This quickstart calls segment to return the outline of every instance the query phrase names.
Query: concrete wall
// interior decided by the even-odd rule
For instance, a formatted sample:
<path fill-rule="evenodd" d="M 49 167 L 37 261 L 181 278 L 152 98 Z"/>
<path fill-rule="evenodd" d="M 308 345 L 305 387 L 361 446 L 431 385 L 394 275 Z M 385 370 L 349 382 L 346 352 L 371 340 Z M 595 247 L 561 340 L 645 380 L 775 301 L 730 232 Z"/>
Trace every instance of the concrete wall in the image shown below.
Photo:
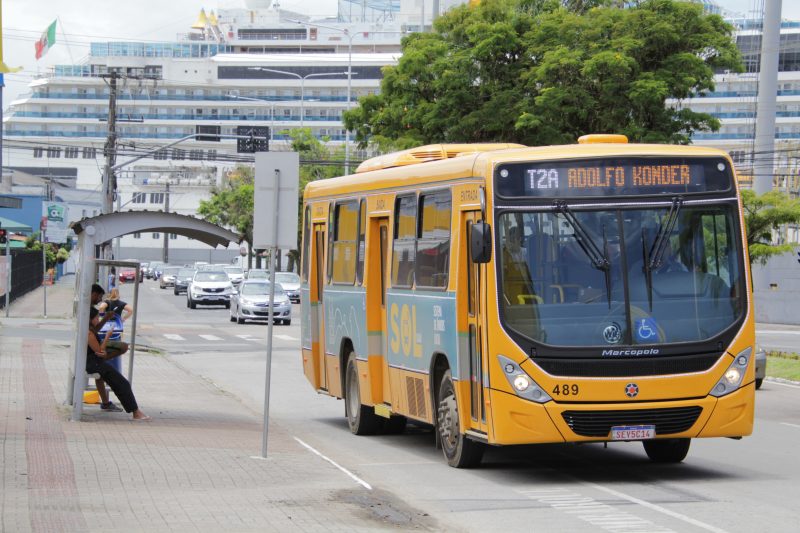
<path fill-rule="evenodd" d="M 797 247 L 794 251 L 774 258 L 764 266 L 757 264 L 753 266 L 753 283 L 756 318 L 757 322 L 800 325 L 800 264 L 799 260 L 800 247 Z"/>
<path fill-rule="evenodd" d="M 177 265 L 187 264 L 191 264 L 197 261 L 205 261 L 209 263 L 231 263 L 234 258 L 239 257 L 239 246 L 233 244 L 228 248 L 212 248 L 206 245 L 204 248 L 169 248 L 169 263 Z M 145 248 L 120 246 L 120 259 L 137 259 L 141 261 L 162 261 L 162 250 L 161 246 L 155 246 L 151 248 Z"/>

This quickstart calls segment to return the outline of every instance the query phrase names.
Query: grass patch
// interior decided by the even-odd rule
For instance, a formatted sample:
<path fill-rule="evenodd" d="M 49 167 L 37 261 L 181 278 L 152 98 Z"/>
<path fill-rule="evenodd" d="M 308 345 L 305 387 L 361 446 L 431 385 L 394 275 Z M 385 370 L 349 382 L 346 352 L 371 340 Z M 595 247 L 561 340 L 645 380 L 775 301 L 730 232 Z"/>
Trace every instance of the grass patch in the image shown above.
<path fill-rule="evenodd" d="M 800 357 L 796 354 L 776 354 L 778 355 L 769 354 L 766 371 L 767 376 L 781 378 L 796 381 L 800 381 Z"/>

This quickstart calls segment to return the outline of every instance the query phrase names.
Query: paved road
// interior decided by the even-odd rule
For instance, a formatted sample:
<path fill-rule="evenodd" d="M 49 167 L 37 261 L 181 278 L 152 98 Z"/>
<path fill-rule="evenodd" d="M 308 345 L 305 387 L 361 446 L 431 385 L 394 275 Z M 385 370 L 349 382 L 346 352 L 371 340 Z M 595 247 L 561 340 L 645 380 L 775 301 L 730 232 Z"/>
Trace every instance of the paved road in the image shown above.
<path fill-rule="evenodd" d="M 778 351 L 796 353 L 800 353 L 800 327 L 794 326 L 763 324 L 757 327 L 757 338 L 760 345 L 769 351 Z"/>
<path fill-rule="evenodd" d="M 365 482 L 396 508 L 413 508 L 434 517 L 443 529 L 453 531 L 696 531 L 731 532 L 756 530 L 781 532 L 795 529 L 800 496 L 796 488 L 800 475 L 797 447 L 800 442 L 800 387 L 767 381 L 757 395 L 755 435 L 738 441 L 728 439 L 694 440 L 688 459 L 681 465 L 660 466 L 649 463 L 639 443 L 616 443 L 606 448 L 602 445 L 552 445 L 489 449 L 482 469 L 467 471 L 447 468 L 429 430 L 414 428 L 399 436 L 355 437 L 348 431 L 342 402 L 313 392 L 303 376 L 298 349 L 299 319 L 290 326 L 276 326 L 273 358 L 271 415 L 299 439 Z M 255 324 L 239 325 L 230 323 L 225 308 L 188 310 L 184 298 L 157 289 L 152 282 L 145 284 L 140 303 L 141 335 L 190 372 L 201 375 L 258 411 L 263 404 L 266 326 Z"/>

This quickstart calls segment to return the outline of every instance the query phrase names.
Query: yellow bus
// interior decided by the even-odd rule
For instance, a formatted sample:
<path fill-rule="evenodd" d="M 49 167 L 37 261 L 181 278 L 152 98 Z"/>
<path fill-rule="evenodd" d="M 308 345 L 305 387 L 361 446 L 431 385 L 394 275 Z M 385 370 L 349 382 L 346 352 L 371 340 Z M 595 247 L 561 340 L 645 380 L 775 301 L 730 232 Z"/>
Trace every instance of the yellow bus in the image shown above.
<path fill-rule="evenodd" d="M 642 441 L 646 454 L 655 462 L 681 462 L 692 438 L 748 436 L 752 431 L 754 404 L 754 324 L 743 217 L 732 163 L 726 152 L 702 147 L 629 144 L 623 135 L 587 135 L 576 145 L 537 147 L 503 144 L 425 146 L 366 160 L 354 175 L 313 182 L 305 190 L 302 262 L 302 356 L 305 375 L 317 392 L 344 399 L 348 427 L 357 435 L 403 431 L 407 421 L 432 426 L 448 463 L 456 468 L 479 465 L 485 446 L 569 442 Z"/>

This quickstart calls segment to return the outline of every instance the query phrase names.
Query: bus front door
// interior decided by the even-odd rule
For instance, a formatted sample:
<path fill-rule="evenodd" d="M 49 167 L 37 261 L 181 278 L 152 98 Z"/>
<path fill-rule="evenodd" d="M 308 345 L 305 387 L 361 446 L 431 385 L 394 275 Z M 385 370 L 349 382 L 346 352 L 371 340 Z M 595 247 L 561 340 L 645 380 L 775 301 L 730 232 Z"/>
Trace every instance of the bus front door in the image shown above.
<path fill-rule="evenodd" d="M 461 234 L 467 245 L 460 246 L 461 256 L 459 261 L 458 296 L 462 301 L 458 303 L 460 328 L 467 334 L 463 336 L 465 344 L 461 346 L 459 352 L 459 370 L 467 375 L 462 378 L 461 391 L 465 399 L 464 408 L 468 405 L 470 409 L 461 409 L 463 425 L 473 430 L 485 433 L 487 429 L 483 382 L 485 373 L 484 362 L 482 357 L 484 336 L 480 301 L 481 295 L 481 266 L 473 262 L 470 249 L 472 226 L 482 219 L 480 211 L 467 211 L 462 213 L 461 226 L 463 230 Z M 467 417 L 465 411 L 469 413 Z"/>
<path fill-rule="evenodd" d="M 317 381 L 319 389 L 328 390 L 328 384 L 326 368 L 325 345 L 324 312 L 323 302 L 325 267 L 324 255 L 326 238 L 325 224 L 313 224 L 313 238 L 310 282 L 312 335 L 312 354 L 317 375 Z"/>

